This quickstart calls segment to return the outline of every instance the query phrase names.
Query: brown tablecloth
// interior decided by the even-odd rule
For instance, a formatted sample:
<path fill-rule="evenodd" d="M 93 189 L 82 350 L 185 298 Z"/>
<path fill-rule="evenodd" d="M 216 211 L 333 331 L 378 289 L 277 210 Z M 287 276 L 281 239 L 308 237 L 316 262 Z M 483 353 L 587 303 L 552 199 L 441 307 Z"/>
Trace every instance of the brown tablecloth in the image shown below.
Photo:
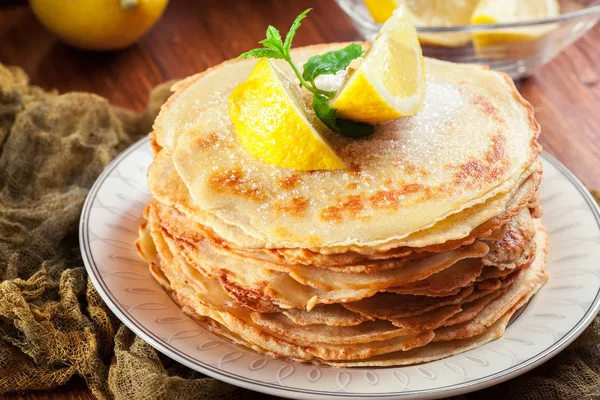
<path fill-rule="evenodd" d="M 78 224 L 80 212 L 90 186 L 108 162 L 127 146 L 148 133 L 159 107 L 169 94 L 168 85 L 160 85 L 153 91 L 146 113 L 137 114 L 110 106 L 106 100 L 92 94 L 74 93 L 59 95 L 30 86 L 22 70 L 0 66 L 0 393 L 22 390 L 45 389 L 63 385 L 74 376 L 83 377 L 96 397 L 103 399 L 159 398 L 170 399 L 247 399 L 268 397 L 205 377 L 162 356 L 122 325 L 109 311 L 86 276 L 78 246 Z M 480 399 L 501 398 L 527 400 L 600 399 L 600 318 L 593 323 L 571 346 L 549 362 L 518 378 L 486 390 L 459 397 L 463 399 Z"/>

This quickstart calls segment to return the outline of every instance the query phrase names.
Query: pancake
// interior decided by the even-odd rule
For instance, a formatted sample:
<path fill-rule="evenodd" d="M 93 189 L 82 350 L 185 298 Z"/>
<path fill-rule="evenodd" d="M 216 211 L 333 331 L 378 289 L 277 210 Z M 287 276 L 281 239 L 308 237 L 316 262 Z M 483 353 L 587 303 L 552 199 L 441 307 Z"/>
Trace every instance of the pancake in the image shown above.
<path fill-rule="evenodd" d="M 302 310 L 291 309 L 283 311 L 283 314 L 289 318 L 294 324 L 302 326 L 315 325 L 338 326 L 355 326 L 361 324 L 362 322 L 375 320 L 372 318 L 366 317 L 348 310 L 337 304 L 335 304 L 325 307 L 317 307 L 309 312 Z"/>
<path fill-rule="evenodd" d="M 480 312 L 493 300 L 505 292 L 502 290 L 496 290 L 482 297 L 471 302 L 468 302 L 461 306 L 461 311 L 444 321 L 443 326 L 451 326 L 463 323 L 475 319 Z"/>
<path fill-rule="evenodd" d="M 483 334 L 487 328 L 492 325 L 512 308 L 519 308 L 527 302 L 547 280 L 548 276 L 544 271 L 546 260 L 547 235 L 544 228 L 538 226 L 536 238 L 537 246 L 540 250 L 533 264 L 519 275 L 515 282 L 499 296 L 495 298 L 478 312 L 472 320 L 468 320 L 448 327 L 437 330 L 434 341 L 445 341 L 457 339 L 463 339 Z"/>
<path fill-rule="evenodd" d="M 147 172 L 151 196 L 135 246 L 153 275 L 185 313 L 216 334 L 259 353 L 301 362 L 322 363 L 334 366 L 384 366 L 414 364 L 448 356 L 485 344 L 501 335 L 515 311 L 527 302 L 545 282 L 547 235 L 541 224 L 539 128 L 530 105 L 521 97 L 509 77 L 482 67 L 426 59 L 427 85 L 424 107 L 418 114 L 376 126 L 373 136 L 354 140 L 328 131 L 311 111 L 307 115 L 348 168 L 330 171 L 297 171 L 266 164 L 246 152 L 239 143 L 226 109 L 231 90 L 246 79 L 256 60 L 229 61 L 176 84 L 173 95 L 162 108 L 150 135 L 154 159 Z M 345 45 L 331 44 L 293 50 L 293 59 L 300 64 L 312 56 Z M 283 71 L 295 80 L 288 66 L 279 63 Z M 313 95 L 302 93 L 308 105 Z"/>
<path fill-rule="evenodd" d="M 315 356 L 332 360 L 344 358 L 362 359 L 392 351 L 407 350 L 430 342 L 433 338 L 433 332 L 429 331 L 413 335 L 403 335 L 388 337 L 381 335 L 375 338 L 383 339 L 364 344 L 353 342 L 352 347 L 342 343 L 322 345 L 315 347 L 304 344 L 300 345 L 277 337 L 262 330 L 253 321 L 249 313 L 235 304 L 214 280 L 198 275 L 193 278 L 184 277 L 185 261 L 181 256 L 173 256 L 167 244 L 163 241 L 159 232 L 155 230 L 151 232 L 161 260 L 161 272 L 168 281 L 168 286 L 174 299 L 185 310 L 193 310 L 193 317 L 208 317 L 218 322 L 246 340 L 278 355 L 296 359 L 309 360 Z"/>
<path fill-rule="evenodd" d="M 291 320 L 282 314 L 276 313 L 271 313 L 263 314 L 254 312 L 252 316 L 253 321 L 263 329 L 275 335 L 299 342 L 312 343 L 349 344 L 366 343 L 384 340 L 391 338 L 418 333 L 428 330 L 422 330 L 415 332 L 408 329 L 399 329 L 387 321 L 380 320 L 365 322 L 359 325 L 350 327 L 314 326 L 316 325 L 304 326 L 298 326 Z"/>
<path fill-rule="evenodd" d="M 386 290 L 388 291 L 401 294 L 409 292 L 414 294 L 416 292 L 437 294 L 438 293 L 446 293 L 455 291 L 467 286 L 475 281 L 477 277 L 481 274 L 483 267 L 482 261 L 478 259 L 467 259 L 467 260 L 456 263 L 450 267 L 443 270 L 424 279 L 412 283 Z"/>
<path fill-rule="evenodd" d="M 209 319 L 205 324 L 225 336 L 254 350 L 267 354 L 281 356 L 300 361 L 322 362 L 336 366 L 377 366 L 410 364 L 451 355 L 457 350 L 470 349 L 473 343 L 481 344 L 494 338 L 503 331 L 511 315 L 539 289 L 547 277 L 543 271 L 546 259 L 546 231 L 537 223 L 536 236 L 538 255 L 530 267 L 526 268 L 512 284 L 489 302 L 489 294 L 474 299 L 473 304 L 485 299 L 487 303 L 473 319 L 465 322 L 451 319 L 470 306 L 443 306 L 433 312 L 427 311 L 415 317 L 398 318 L 399 326 L 380 319 L 365 321 L 353 326 L 329 326 L 321 324 L 311 324 L 299 325 L 282 313 L 271 314 L 249 313 L 234 303 L 214 280 L 200 275 L 193 281 L 182 277 L 182 266 L 186 262 L 181 256 L 173 253 L 158 228 L 147 225 L 141 227 L 143 240 L 140 244 L 141 253 L 159 265 L 151 264 L 151 270 L 185 312 L 200 320 Z M 348 315 L 338 308 L 332 313 L 325 318 L 331 321 Z M 437 343 L 452 343 L 452 346 L 442 346 Z M 473 296 L 472 289 L 469 295 L 461 297 L 466 299 Z"/>
<path fill-rule="evenodd" d="M 244 259 L 251 259 L 262 264 L 266 268 L 282 270 L 282 265 L 310 265 L 350 273 L 366 273 L 398 266 L 397 261 L 387 263 L 370 261 L 376 261 L 409 256 L 413 258 L 428 251 L 449 251 L 471 243 L 480 238 L 489 239 L 495 234 L 522 210 L 527 203 L 529 196 L 524 194 L 530 192 L 532 188 L 536 190 L 539 178 L 530 178 L 518 189 L 516 194 L 510 202 L 509 210 L 478 227 L 460 243 L 446 243 L 442 245 L 435 245 L 428 248 L 401 248 L 381 253 L 373 253 L 369 255 L 355 253 L 347 254 L 324 255 L 303 249 L 283 249 L 243 250 L 232 248 L 231 244 L 219 238 L 206 234 L 204 227 L 187 218 L 176 210 L 155 200 L 151 204 L 151 211 L 154 217 L 170 234 L 191 242 L 209 240 L 213 249 L 221 254 Z M 520 208 L 513 211 L 512 203 L 516 203 Z"/>
<path fill-rule="evenodd" d="M 225 228 L 243 231 L 244 236 L 230 235 L 226 238 L 244 249 L 258 243 L 267 248 L 315 248 L 337 252 L 366 248 L 381 251 L 396 247 L 410 234 L 428 228 L 452 215 L 511 191 L 541 151 L 536 139 L 539 131 L 531 106 L 517 92 L 511 80 L 504 75 L 474 66 L 460 65 L 426 59 L 427 91 L 424 109 L 416 115 L 377 127 L 373 136 L 358 141 L 331 134 L 327 138 L 336 153 L 350 166 L 350 170 L 298 172 L 263 163 L 245 152 L 237 141 L 226 110 L 229 91 L 247 77 L 256 62 L 252 60 L 228 62 L 186 80 L 176 85 L 174 94 L 163 107 L 153 127 L 157 142 L 170 157 L 193 202 L 201 212 L 194 213 L 198 220 L 221 235 Z M 342 46 L 335 44 L 299 49 L 292 53 L 298 64 L 315 54 Z M 283 71 L 291 72 L 282 64 Z"/>
<path fill-rule="evenodd" d="M 170 156 L 166 152 L 158 153 L 149 170 L 148 179 L 151 191 L 158 201 L 156 205 L 157 217 L 163 225 L 180 236 L 192 241 L 206 238 L 225 250 L 251 257 L 267 262 L 273 261 L 295 265 L 300 264 L 308 264 L 326 267 L 340 267 L 351 268 L 358 272 L 365 272 L 364 266 L 355 264 L 366 259 L 371 260 L 401 257 L 409 254 L 413 251 L 422 252 L 438 252 L 450 250 L 472 243 L 479 238 L 486 237 L 504 225 L 526 205 L 530 202 L 537 192 L 541 175 L 541 165 L 539 161 L 534 162 L 521 177 L 518 185 L 509 192 L 496 196 L 489 201 L 470 208 L 442 221 L 427 229 L 415 233 L 397 243 L 398 247 L 383 252 L 362 248 L 335 254 L 332 249 L 285 248 L 265 249 L 265 244 L 252 238 L 236 227 L 225 224 L 194 205 L 170 160 Z M 219 233 L 203 224 L 207 219 Z M 247 247 L 240 247 L 235 243 L 244 242 Z"/>
<path fill-rule="evenodd" d="M 294 360 L 348 365 L 397 364 L 417 362 L 418 357 L 408 359 L 403 356 L 420 347 L 438 349 L 438 342 L 466 342 L 470 337 L 486 338 L 499 329 L 497 322 L 526 301 L 543 282 L 538 272 L 545 261 L 545 257 L 537 258 L 532 264 L 502 271 L 492 266 L 484 266 L 483 260 L 487 255 L 489 246 L 479 242 L 452 252 L 432 253 L 427 257 L 414 258 L 410 255 L 398 263 L 400 276 L 411 276 L 416 281 L 388 290 L 424 290 L 422 294 L 367 293 L 361 301 L 318 306 L 319 290 L 325 298 L 330 285 L 324 276 L 315 275 L 321 282 L 313 287 L 290 277 L 293 268 L 286 266 L 288 274 L 273 270 L 265 270 L 260 264 L 242 263 L 239 257 L 217 259 L 211 267 L 206 268 L 206 254 L 186 254 L 185 241 L 173 237 L 153 219 L 152 204 L 144 212 L 150 223 L 141 225 L 138 252 L 149 262 L 152 273 L 187 313 L 203 321 L 208 328 L 257 351 Z M 246 301 L 252 288 L 247 279 L 238 280 L 240 295 L 235 297 L 227 285 L 232 282 L 213 270 L 235 272 L 240 276 L 263 276 L 263 281 L 255 287 L 265 289 L 264 283 L 276 275 L 298 286 L 288 286 L 276 278 L 277 284 L 254 298 L 262 306 Z M 340 285 L 339 275 L 353 276 L 360 282 L 371 274 L 346 274 L 320 269 L 328 273 L 342 293 L 348 293 L 349 280 Z M 502 228 L 490 245 L 516 232 L 511 227 L 531 226 L 523 216 L 516 223 Z M 545 252 L 545 243 L 540 243 L 540 233 L 532 237 L 539 243 L 532 247 Z M 416 273 L 424 266 L 434 266 L 427 274 Z M 307 308 L 316 312 L 294 309 L 312 302 Z M 527 233 L 517 236 L 524 240 L 531 239 Z M 463 258 L 463 254 L 472 254 L 474 258 Z M 198 247 L 187 243 L 187 249 Z M 293 304 L 298 297 L 304 300 Z M 530 215 L 522 210 L 519 215 Z M 335 301 L 349 300 L 341 297 Z M 383 273 L 395 270 L 384 269 Z M 384 357 L 393 354 L 397 357 Z"/>
<path fill-rule="evenodd" d="M 535 232 L 534 224 L 529 209 L 524 207 L 519 213 L 506 224 L 505 231 L 502 237 L 498 240 L 488 242 L 490 249 L 488 253 L 483 259 L 483 264 L 493 266 L 500 270 L 509 269 L 514 269 L 519 266 L 527 264 L 532 260 L 535 255 L 535 241 L 530 240 L 533 236 Z"/>
<path fill-rule="evenodd" d="M 294 265 L 303 264 L 334 268 L 341 267 L 358 272 L 365 272 L 367 267 L 358 263 L 365 260 L 373 260 L 393 258 L 405 256 L 413 252 L 438 252 L 450 250 L 473 243 L 477 239 L 488 236 L 503 226 L 534 198 L 537 192 L 541 175 L 541 165 L 539 161 L 534 162 L 522 177 L 519 185 L 508 193 L 497 196 L 491 200 L 468 209 L 445 220 L 428 229 L 417 232 L 398 243 L 399 247 L 382 252 L 362 248 L 342 253 L 331 253 L 331 249 L 312 249 L 290 248 L 264 249 L 264 245 L 244 234 L 240 229 L 224 224 L 213 217 L 213 226 L 221 226 L 224 236 L 219 236 L 216 232 L 199 222 L 201 210 L 193 204 L 166 153 L 162 152 L 158 154 L 149 169 L 148 179 L 151 191 L 156 198 L 156 218 L 160 220 L 161 224 L 178 236 L 192 241 L 208 238 L 216 247 L 266 262 L 276 262 Z M 234 243 L 240 239 L 250 247 L 240 248 Z"/>
<path fill-rule="evenodd" d="M 184 256 L 190 269 L 186 274 L 191 275 L 201 273 L 219 280 L 227 292 L 253 310 L 267 312 L 275 306 L 287 309 L 292 308 L 309 309 L 319 304 L 329 304 L 354 301 L 371 296 L 378 292 L 385 291 L 403 294 L 443 297 L 457 294 L 461 289 L 474 283 L 482 272 L 482 257 L 487 256 L 488 246 L 480 242 L 451 251 L 440 253 L 434 253 L 427 257 L 398 261 L 398 268 L 367 274 L 350 274 L 302 266 L 291 267 L 286 265 L 279 265 L 276 270 L 265 269 L 262 265 L 254 263 L 253 259 L 234 258 L 215 252 L 210 243 L 203 240 L 194 244 L 171 237 L 169 233 L 163 231 L 163 237 L 173 252 Z M 151 215 L 149 224 L 156 225 Z M 391 263 L 392 259 L 384 262 Z"/>
<path fill-rule="evenodd" d="M 456 340 L 432 343 L 409 351 L 390 353 L 370 358 L 371 359 L 356 361 L 340 361 L 322 360 L 323 363 L 335 367 L 386 367 L 407 365 L 424 363 L 448 357 L 474 349 L 501 337 L 512 316 L 516 310 L 516 308 L 506 314 L 482 334 L 468 339 Z"/>

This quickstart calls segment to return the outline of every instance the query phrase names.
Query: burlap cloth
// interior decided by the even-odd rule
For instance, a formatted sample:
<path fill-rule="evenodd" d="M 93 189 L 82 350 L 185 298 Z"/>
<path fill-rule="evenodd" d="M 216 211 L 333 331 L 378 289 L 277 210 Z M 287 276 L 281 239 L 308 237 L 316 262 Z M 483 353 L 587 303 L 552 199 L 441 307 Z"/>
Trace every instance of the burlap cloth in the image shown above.
<path fill-rule="evenodd" d="M 97 399 L 118 399 L 247 399 L 268 397 L 213 380 L 184 367 L 159 354 L 120 323 L 109 311 L 88 279 L 81 260 L 78 244 L 78 219 L 88 190 L 107 163 L 127 146 L 148 133 L 159 107 L 169 94 L 167 84 L 153 90 L 146 113 L 137 114 L 110 106 L 106 100 L 92 94 L 74 93 L 58 95 L 28 85 L 27 77 L 20 69 L 0 66 L 0 390 L 0 394 L 20 390 L 46 389 L 63 385 L 76 376 L 83 377 Z M 549 362 L 525 375 L 490 389 L 464 396 L 459 399 L 500 398 L 526 400 L 600 399 L 600 317 L 591 327 L 567 349 Z"/>

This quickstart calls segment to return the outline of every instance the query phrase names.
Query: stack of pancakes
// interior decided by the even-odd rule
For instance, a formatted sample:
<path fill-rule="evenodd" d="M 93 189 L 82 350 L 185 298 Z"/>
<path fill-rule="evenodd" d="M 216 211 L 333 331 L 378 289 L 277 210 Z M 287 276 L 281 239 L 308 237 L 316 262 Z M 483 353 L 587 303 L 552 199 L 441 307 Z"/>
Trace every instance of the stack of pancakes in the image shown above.
<path fill-rule="evenodd" d="M 240 145 L 227 112 L 229 92 L 247 78 L 256 60 L 230 61 L 176 84 L 175 92 L 162 109 L 150 138 L 155 155 L 147 179 L 153 198 L 147 206 L 137 245 L 141 257 L 149 263 L 151 272 L 184 310 L 213 332 L 261 353 L 302 361 L 318 362 L 338 366 L 383 366 L 425 362 L 471 349 L 501 336 L 512 315 L 545 283 L 546 233 L 541 223 L 538 187 L 541 177 L 539 130 L 530 105 L 520 96 L 509 77 L 477 66 L 460 65 L 426 59 L 427 93 L 422 112 L 378 127 L 372 137 L 354 140 L 329 132 L 327 140 L 348 167 L 341 171 L 296 171 L 267 164 L 247 153 Z M 298 49 L 292 54 L 299 65 L 310 57 L 344 45 L 324 45 Z"/>

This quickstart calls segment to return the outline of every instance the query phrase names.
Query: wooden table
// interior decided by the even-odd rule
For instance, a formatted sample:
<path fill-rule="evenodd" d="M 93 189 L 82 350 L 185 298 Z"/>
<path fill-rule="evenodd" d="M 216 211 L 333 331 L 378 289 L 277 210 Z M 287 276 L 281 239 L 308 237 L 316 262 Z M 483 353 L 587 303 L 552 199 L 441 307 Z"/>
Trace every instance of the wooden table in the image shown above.
<path fill-rule="evenodd" d="M 295 38 L 295 46 L 326 42 L 357 40 L 361 38 L 349 20 L 333 0 L 172 0 L 162 20 L 136 45 L 120 52 L 93 53 L 76 50 L 61 44 L 38 23 L 23 1 L 5 1 L 0 7 L 0 63 L 21 66 L 29 75 L 33 84 L 62 92 L 73 91 L 94 92 L 109 99 L 114 104 L 138 110 L 144 109 L 148 94 L 152 87 L 164 81 L 187 76 L 234 57 L 256 45 L 264 36 L 266 25 L 271 24 L 286 31 L 295 16 L 308 7 L 315 8 Z M 537 118 L 543 128 L 541 140 L 546 150 L 554 155 L 571 169 L 588 186 L 600 188 L 600 69 L 593 60 L 600 60 L 600 24 L 586 36 L 549 64 L 540 69 L 533 77 L 519 83 L 520 91 L 535 106 Z M 86 399 L 92 397 L 81 383 L 76 383 L 66 388 L 26 395 L 26 399 Z"/>

